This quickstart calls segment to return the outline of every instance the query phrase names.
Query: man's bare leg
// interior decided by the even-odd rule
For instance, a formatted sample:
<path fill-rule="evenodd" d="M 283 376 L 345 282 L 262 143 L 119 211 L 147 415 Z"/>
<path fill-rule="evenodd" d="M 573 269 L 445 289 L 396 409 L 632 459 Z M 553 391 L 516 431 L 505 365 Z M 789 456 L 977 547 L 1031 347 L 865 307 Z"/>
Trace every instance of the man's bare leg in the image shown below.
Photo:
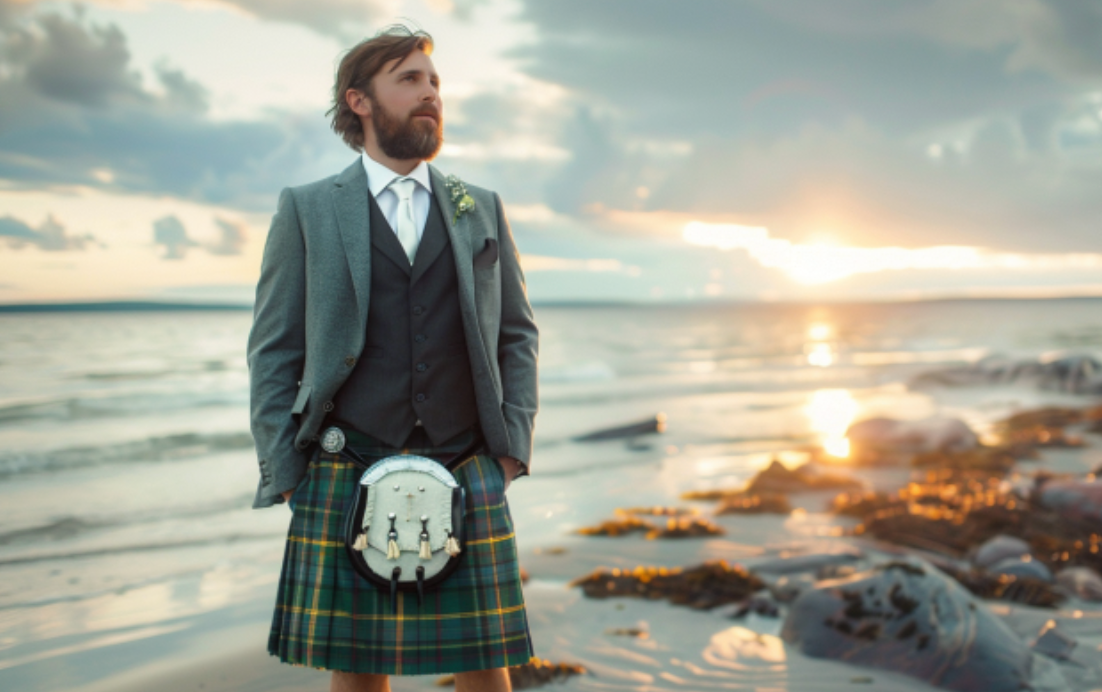
<path fill-rule="evenodd" d="M 332 672 L 330 692 L 390 692 L 389 676 L 380 674 L 360 674 L 340 672 Z"/>
<path fill-rule="evenodd" d="M 456 692 L 511 692 L 511 685 L 509 676 L 506 667 L 486 670 L 456 673 Z"/>

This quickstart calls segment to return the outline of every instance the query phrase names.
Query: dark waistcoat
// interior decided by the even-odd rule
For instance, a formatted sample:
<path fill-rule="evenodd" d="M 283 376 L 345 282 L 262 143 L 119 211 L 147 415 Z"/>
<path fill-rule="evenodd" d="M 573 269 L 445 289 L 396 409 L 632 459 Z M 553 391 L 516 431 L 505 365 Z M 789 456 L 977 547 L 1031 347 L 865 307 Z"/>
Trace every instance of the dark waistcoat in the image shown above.
<path fill-rule="evenodd" d="M 432 443 L 439 444 L 477 423 L 477 409 L 458 296 L 458 281 L 452 249 L 441 211 L 434 196 L 412 268 L 398 239 L 370 193 L 365 191 L 369 199 L 372 249 L 370 299 L 364 349 L 351 374 L 334 398 L 334 417 L 393 446 L 401 447 L 420 419 Z"/>

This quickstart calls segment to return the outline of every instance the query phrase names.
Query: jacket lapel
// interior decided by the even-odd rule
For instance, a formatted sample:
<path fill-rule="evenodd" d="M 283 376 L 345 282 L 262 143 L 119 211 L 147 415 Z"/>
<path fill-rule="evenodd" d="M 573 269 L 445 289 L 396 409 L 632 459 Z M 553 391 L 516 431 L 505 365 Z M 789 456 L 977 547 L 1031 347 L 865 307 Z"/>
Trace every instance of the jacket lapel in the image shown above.
<path fill-rule="evenodd" d="M 366 325 L 370 294 L 371 241 L 370 216 L 366 173 L 359 157 L 335 179 L 331 193 L 338 225 L 356 297 L 360 325 Z"/>
<path fill-rule="evenodd" d="M 433 192 L 443 219 L 451 245 L 457 272 L 460 306 L 465 322 L 477 328 L 478 323 L 474 292 L 474 281 L 471 250 L 466 233 L 461 232 L 459 228 L 465 228 L 469 221 L 466 215 L 455 222 L 455 206 L 451 200 L 450 193 L 445 184 L 445 178 L 431 163 L 429 166 Z"/>

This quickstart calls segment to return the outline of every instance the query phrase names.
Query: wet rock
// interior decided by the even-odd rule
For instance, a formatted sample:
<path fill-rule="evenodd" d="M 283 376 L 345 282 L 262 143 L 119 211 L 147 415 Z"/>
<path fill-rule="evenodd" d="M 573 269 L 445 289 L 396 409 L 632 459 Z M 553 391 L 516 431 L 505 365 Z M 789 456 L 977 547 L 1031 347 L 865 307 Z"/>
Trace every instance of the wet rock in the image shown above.
<path fill-rule="evenodd" d="M 906 562 L 895 562 L 841 579 L 821 582 L 795 600 L 783 624 L 781 636 L 808 656 L 833 659 L 909 675 L 945 689 L 965 691 L 1012 692 L 1030 688 L 1032 661 L 1030 650 L 1003 622 L 954 581 L 926 563 L 913 559 Z"/>
<path fill-rule="evenodd" d="M 981 446 L 965 451 L 935 451 L 918 454 L 912 458 L 911 465 L 920 468 L 942 468 L 969 471 L 981 471 L 993 473 L 1004 474 L 1010 470 L 1019 458 L 1025 458 L 1032 455 L 1032 451 L 1014 454 L 1006 448 Z"/>
<path fill-rule="evenodd" d="M 788 549 L 782 549 L 776 555 L 755 560 L 752 567 L 756 573 L 783 574 L 815 573 L 830 567 L 854 564 L 866 558 L 865 553 L 856 547 L 841 543 L 836 543 L 826 550 Z"/>
<path fill-rule="evenodd" d="M 646 639 L 649 638 L 649 631 L 639 628 L 610 628 L 605 631 L 605 634 L 612 636 L 625 636 L 642 639 Z"/>
<path fill-rule="evenodd" d="M 792 508 L 786 496 L 782 494 L 772 493 L 764 493 L 760 494 L 746 494 L 725 497 L 715 511 L 716 515 L 770 513 L 785 514 L 790 513 Z"/>
<path fill-rule="evenodd" d="M 972 449 L 979 445 L 978 438 L 968 425 L 960 419 L 937 417 L 914 421 L 904 421 L 881 417 L 859 421 L 850 426 L 845 435 L 850 444 L 850 458 L 853 463 L 867 465 L 904 463 L 912 459 L 915 455 L 932 452 L 960 452 Z"/>
<path fill-rule="evenodd" d="M 748 494 L 785 493 L 833 489 L 858 488 L 863 484 L 851 477 L 837 474 L 817 473 L 811 470 L 807 464 L 791 469 L 775 459 L 753 478 L 745 490 Z"/>
<path fill-rule="evenodd" d="M 1027 577 L 1020 577 L 1008 574 L 999 574 L 980 569 L 961 569 L 944 562 L 939 568 L 945 573 L 953 578 L 974 595 L 984 599 L 1009 601 L 1040 608 L 1055 608 L 1066 599 L 1049 581 Z"/>
<path fill-rule="evenodd" d="M 1060 630 L 1055 620 L 1048 620 L 1040 631 L 1036 640 L 1032 643 L 1031 648 L 1038 653 L 1062 661 L 1070 660 L 1073 651 L 1077 645 L 1076 640 Z"/>
<path fill-rule="evenodd" d="M 1086 479 L 1054 479 L 1042 481 L 1035 493 L 1035 500 L 1043 507 L 1053 510 L 1070 519 L 1098 523 L 1102 529 L 1102 480 L 1089 475 Z"/>
<path fill-rule="evenodd" d="M 987 568 L 996 563 L 1009 558 L 1019 558 L 1024 555 L 1030 554 L 1030 545 L 1019 538 L 1005 535 L 997 535 L 981 544 L 976 550 L 972 558 L 972 564 L 982 568 Z"/>
<path fill-rule="evenodd" d="M 658 412 L 654 417 L 638 422 L 620 426 L 598 430 L 593 432 L 574 437 L 573 442 L 593 442 L 620 439 L 630 439 L 643 435 L 661 433 L 665 432 L 666 426 L 666 415 Z"/>
<path fill-rule="evenodd" d="M 813 587 L 816 579 L 808 574 L 782 575 L 766 586 L 774 599 L 781 603 L 789 603 L 796 599 L 803 592 Z"/>
<path fill-rule="evenodd" d="M 589 672 L 583 666 L 575 664 L 555 663 L 534 657 L 528 663 L 507 668 L 513 690 L 533 689 L 553 682 L 560 683 L 571 677 Z M 436 680 L 436 685 L 440 687 L 449 687 L 455 685 L 455 675 L 445 675 Z"/>
<path fill-rule="evenodd" d="M 726 533 L 724 529 L 708 519 L 693 517 L 670 517 L 666 523 L 653 529 L 646 534 L 646 539 L 667 539 L 704 537 L 722 535 Z"/>
<path fill-rule="evenodd" d="M 605 521 L 595 526 L 579 528 L 576 533 L 589 536 L 606 536 L 617 537 L 633 533 L 654 531 L 656 527 L 653 523 L 631 516 L 622 516 L 614 519 Z"/>
<path fill-rule="evenodd" d="M 631 515 L 624 515 L 595 526 L 578 529 L 577 533 L 584 535 L 617 537 L 642 532 L 647 539 L 668 539 L 725 535 L 725 530 L 708 519 L 690 516 L 671 516 L 663 523 L 656 524 Z"/>
<path fill-rule="evenodd" d="M 697 609 L 709 609 L 728 604 L 740 602 L 764 587 L 764 582 L 740 565 L 730 565 L 725 561 L 710 561 L 691 568 L 638 567 L 633 570 L 603 569 L 573 581 L 569 586 L 581 588 L 586 596 L 591 598 L 636 597 L 652 600 L 665 599 L 676 605 L 683 605 Z"/>
<path fill-rule="evenodd" d="M 1102 393 L 1102 364 L 1089 354 L 1066 354 L 1053 358 L 1026 360 L 1015 360 L 997 356 L 989 356 L 971 365 L 945 369 L 924 373 L 912 379 L 909 385 L 913 388 L 988 386 L 995 384 L 1028 385 L 1039 389 L 1060 391 L 1079 394 L 1093 394 Z"/>
<path fill-rule="evenodd" d="M 615 511 L 617 515 L 672 516 L 687 516 L 699 514 L 695 508 L 663 506 L 652 506 L 650 507 L 641 507 L 617 508 Z"/>
<path fill-rule="evenodd" d="M 989 572 L 999 575 L 1007 575 L 1029 579 L 1034 579 L 1049 583 L 1054 583 L 1052 572 L 1042 563 L 1034 559 L 1029 555 L 1008 558 L 998 562 L 988 568 Z"/>
<path fill-rule="evenodd" d="M 1096 602 L 1102 600 L 1102 579 L 1096 571 L 1087 567 L 1073 567 L 1060 571 L 1056 576 L 1056 582 L 1070 594 L 1083 600 Z"/>
<path fill-rule="evenodd" d="M 734 618 L 742 618 L 752 613 L 765 617 L 775 618 L 779 616 L 780 610 L 778 604 L 771 599 L 760 596 L 752 596 L 742 602 L 731 617 Z"/>

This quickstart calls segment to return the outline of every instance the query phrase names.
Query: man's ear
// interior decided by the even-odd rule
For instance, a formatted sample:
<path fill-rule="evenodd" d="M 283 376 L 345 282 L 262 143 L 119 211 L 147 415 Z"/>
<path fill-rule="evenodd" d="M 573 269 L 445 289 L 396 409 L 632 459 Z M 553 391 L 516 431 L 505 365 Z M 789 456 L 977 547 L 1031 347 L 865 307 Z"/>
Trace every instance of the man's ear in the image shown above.
<path fill-rule="evenodd" d="M 371 117 L 371 103 L 364 93 L 354 88 L 351 88 L 345 91 L 345 100 L 351 110 L 360 116 L 367 117 Z"/>

